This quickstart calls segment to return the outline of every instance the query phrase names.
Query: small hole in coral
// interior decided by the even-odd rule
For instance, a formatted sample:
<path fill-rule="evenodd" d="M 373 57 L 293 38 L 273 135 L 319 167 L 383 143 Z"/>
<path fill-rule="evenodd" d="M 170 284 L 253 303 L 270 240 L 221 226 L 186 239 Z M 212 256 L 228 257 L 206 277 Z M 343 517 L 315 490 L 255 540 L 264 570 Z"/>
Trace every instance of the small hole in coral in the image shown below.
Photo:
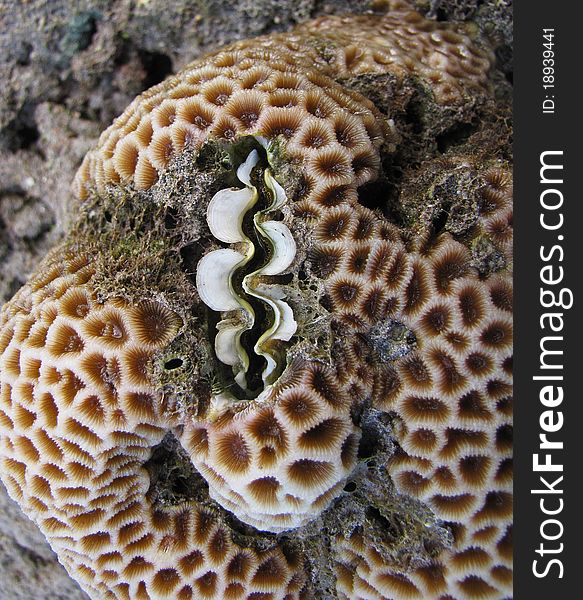
<path fill-rule="evenodd" d="M 355 491 L 357 487 L 355 482 L 353 482 L 351 481 L 346 484 L 344 488 L 344 491 L 351 493 Z"/>
<path fill-rule="evenodd" d="M 178 223 L 178 217 L 176 209 L 168 208 L 166 212 L 164 220 L 165 228 L 168 230 L 172 230 L 176 228 Z"/>
<path fill-rule="evenodd" d="M 395 519 L 388 520 L 377 508 L 371 506 L 366 509 L 366 518 L 373 523 L 378 524 L 383 532 L 391 539 L 395 540 L 403 536 L 403 526 Z"/>
<path fill-rule="evenodd" d="M 183 364 L 183 360 L 179 358 L 174 358 L 169 360 L 164 363 L 164 368 L 167 370 L 174 370 L 180 368 Z"/>
<path fill-rule="evenodd" d="M 448 19 L 448 15 L 446 10 L 442 8 L 438 8 L 436 12 L 436 20 L 441 22 L 442 21 L 447 21 Z"/>
<path fill-rule="evenodd" d="M 375 181 L 364 185 L 358 190 L 358 200 L 359 204 L 372 210 L 379 209 L 386 215 L 388 211 L 388 202 L 392 193 L 392 188 L 388 181 L 383 179 L 379 179 Z"/>
<path fill-rule="evenodd" d="M 379 440 L 377 431 L 371 427 L 366 427 L 363 431 L 357 454 L 359 459 L 366 459 L 374 456 L 378 448 Z M 369 466 L 372 461 L 368 461 Z"/>

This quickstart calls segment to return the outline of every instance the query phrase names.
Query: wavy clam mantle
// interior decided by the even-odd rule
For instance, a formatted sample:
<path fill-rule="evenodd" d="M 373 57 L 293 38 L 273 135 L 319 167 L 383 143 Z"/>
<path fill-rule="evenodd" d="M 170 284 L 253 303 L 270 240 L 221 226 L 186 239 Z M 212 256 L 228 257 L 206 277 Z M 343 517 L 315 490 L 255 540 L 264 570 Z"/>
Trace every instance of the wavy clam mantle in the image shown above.
<path fill-rule="evenodd" d="M 320 18 L 287 33 L 243 41 L 202 58 L 137 98 L 103 135 L 82 164 L 75 181 L 79 216 L 64 244 L 53 251 L 0 315 L 0 473 L 10 494 L 40 527 L 70 573 L 93 598 L 263 599 L 322 598 L 505 598 L 511 594 L 511 480 L 512 240 L 511 170 L 503 160 L 482 154 L 451 155 L 420 167 L 419 180 L 430 179 L 426 197 L 406 197 L 383 214 L 369 198 L 386 193 L 402 132 L 395 119 L 366 98 L 366 90 L 394 95 L 396 105 L 416 89 L 435 115 L 450 115 L 489 96 L 492 56 L 459 27 L 427 20 L 397 1 L 385 17 L 353 16 Z"/>
<path fill-rule="evenodd" d="M 267 395 L 269 386 L 283 371 L 282 358 L 273 346 L 276 341 L 288 342 L 298 328 L 290 307 L 285 301 L 285 287 L 271 282 L 268 278 L 284 273 L 295 259 L 296 245 L 290 230 L 283 222 L 269 219 L 269 215 L 281 208 L 287 199 L 283 189 L 272 176 L 269 169 L 264 170 L 268 199 L 262 203 L 256 187 L 251 184 L 250 174 L 259 161 L 257 150 L 253 150 L 237 170 L 237 177 L 247 186 L 242 189 L 232 188 L 218 191 L 212 198 L 207 208 L 207 221 L 211 233 L 217 240 L 229 244 L 239 244 L 240 251 L 231 247 L 212 251 L 204 256 L 197 265 L 196 286 L 201 300 L 214 311 L 228 314 L 217 325 L 217 334 L 215 338 L 215 353 L 220 362 L 233 367 L 234 382 L 241 392 L 253 393 L 250 355 L 261 362 L 261 356 L 267 362 L 259 376 L 263 389 L 254 396 Z M 268 310 L 264 318 L 269 324 L 255 334 L 256 343 L 247 351 L 240 340 L 244 334 L 253 330 L 260 316 Z M 254 242 L 243 232 L 243 224 L 250 211 L 253 211 L 251 230 Z M 249 265 L 255 257 L 258 263 L 250 273 Z M 225 400 L 237 400 L 230 392 Z M 217 403 L 219 396 L 213 396 L 210 403 Z"/>

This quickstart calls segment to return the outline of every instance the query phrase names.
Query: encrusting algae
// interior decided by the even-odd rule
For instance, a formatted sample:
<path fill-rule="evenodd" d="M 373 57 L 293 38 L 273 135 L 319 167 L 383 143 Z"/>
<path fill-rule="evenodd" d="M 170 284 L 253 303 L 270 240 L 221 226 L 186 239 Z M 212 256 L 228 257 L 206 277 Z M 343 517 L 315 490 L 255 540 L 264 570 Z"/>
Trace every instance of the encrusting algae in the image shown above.
<path fill-rule="evenodd" d="M 10 494 L 41 529 L 73 578 L 93 599 L 317 599 L 504 598 L 511 597 L 512 180 L 508 165 L 494 158 L 449 159 L 458 185 L 471 189 L 473 202 L 447 200 L 447 180 L 434 175 L 427 202 L 402 204 L 400 220 L 367 206 L 363 189 L 384 177 L 387 158 L 397 151 L 402 135 L 395 121 L 347 83 L 359 77 L 389 75 L 396 90 L 414 84 L 438 107 L 461 107 L 489 94 L 492 57 L 457 26 L 429 21 L 399 1 L 386 16 L 322 17 L 286 33 L 242 41 L 203 57 L 134 100 L 87 155 L 74 181 L 78 216 L 65 243 L 54 250 L 0 314 L 0 475 Z"/>

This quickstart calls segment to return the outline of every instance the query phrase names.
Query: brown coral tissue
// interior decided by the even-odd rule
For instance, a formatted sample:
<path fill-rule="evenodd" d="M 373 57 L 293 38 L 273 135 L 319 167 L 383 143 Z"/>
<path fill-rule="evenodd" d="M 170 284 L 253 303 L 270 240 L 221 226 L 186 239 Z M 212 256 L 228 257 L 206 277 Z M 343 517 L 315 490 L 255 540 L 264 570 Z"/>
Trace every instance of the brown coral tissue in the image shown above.
<path fill-rule="evenodd" d="M 41 530 L 70 574 L 93 599 L 263 600 L 322 599 L 504 599 L 512 596 L 512 181 L 507 120 L 500 122 L 501 102 L 493 50 L 478 27 L 433 21 L 399 1 L 380 3 L 385 14 L 318 17 L 290 31 L 242 41 L 204 56 L 136 98 L 102 135 L 85 158 L 73 182 L 75 197 L 69 234 L 0 312 L 0 476 L 10 495 Z"/>

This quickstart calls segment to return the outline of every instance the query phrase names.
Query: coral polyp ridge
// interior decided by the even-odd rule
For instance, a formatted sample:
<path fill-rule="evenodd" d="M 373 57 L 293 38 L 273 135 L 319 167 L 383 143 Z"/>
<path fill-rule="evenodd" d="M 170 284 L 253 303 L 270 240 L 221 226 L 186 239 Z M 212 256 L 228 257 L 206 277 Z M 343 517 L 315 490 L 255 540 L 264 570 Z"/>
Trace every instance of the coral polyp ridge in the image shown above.
<path fill-rule="evenodd" d="M 93 598 L 263 599 L 284 600 L 329 597 L 344 599 L 505 598 L 511 595 L 512 178 L 507 163 L 484 155 L 451 156 L 446 178 L 437 167 L 446 161 L 425 162 L 393 211 L 365 207 L 365 186 L 387 179 L 386 162 L 399 151 L 398 114 L 386 114 L 347 84 L 356 77 L 387 75 L 405 97 L 412 80 L 436 110 L 454 110 L 489 94 L 491 56 L 459 28 L 427 20 L 399 1 L 385 17 L 324 17 L 286 33 L 243 41 L 202 58 L 136 99 L 103 135 L 84 161 L 74 182 L 77 218 L 69 235 L 0 313 L 0 474 L 11 496 L 39 526 L 70 573 Z M 424 196 L 407 195 L 423 182 Z M 454 203 L 447 193 L 461 189 Z"/>

